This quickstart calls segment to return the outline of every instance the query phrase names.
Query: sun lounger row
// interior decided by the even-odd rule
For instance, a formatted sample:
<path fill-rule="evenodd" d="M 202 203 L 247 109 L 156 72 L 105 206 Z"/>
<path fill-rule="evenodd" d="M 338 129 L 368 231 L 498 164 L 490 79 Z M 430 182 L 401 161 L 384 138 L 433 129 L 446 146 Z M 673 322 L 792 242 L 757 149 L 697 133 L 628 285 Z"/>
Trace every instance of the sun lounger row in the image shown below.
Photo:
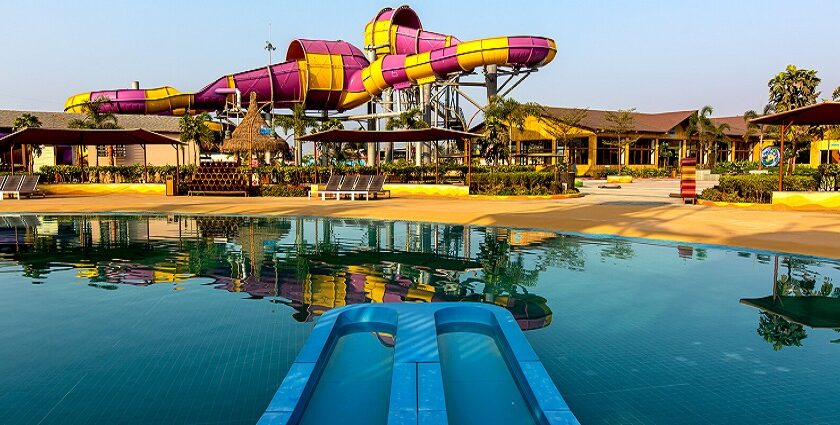
<path fill-rule="evenodd" d="M 383 189 L 385 181 L 385 176 L 378 175 L 374 176 L 370 175 L 332 175 L 329 179 L 324 190 L 320 192 L 322 201 L 328 196 L 334 196 L 337 200 L 342 196 L 349 196 L 351 200 L 355 200 L 355 198 L 364 196 L 366 200 L 369 200 L 371 195 L 375 198 L 380 194 L 387 194 L 390 199 L 390 190 Z"/>
<path fill-rule="evenodd" d="M 9 175 L 1 177 L 0 182 L 0 200 L 3 200 L 8 195 L 17 199 L 21 199 L 21 196 L 31 197 L 37 195 L 43 197 L 45 196 L 43 192 L 37 186 L 40 176 L 36 175 Z"/>

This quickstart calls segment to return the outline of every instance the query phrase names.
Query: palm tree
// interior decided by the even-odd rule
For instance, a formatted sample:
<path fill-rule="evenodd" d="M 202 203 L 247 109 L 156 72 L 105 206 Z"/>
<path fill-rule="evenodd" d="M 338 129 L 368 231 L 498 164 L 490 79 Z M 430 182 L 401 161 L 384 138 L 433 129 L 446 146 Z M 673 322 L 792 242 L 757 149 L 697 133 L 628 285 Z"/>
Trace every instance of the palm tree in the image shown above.
<path fill-rule="evenodd" d="M 821 81 L 817 76 L 817 71 L 797 68 L 793 65 L 788 65 L 784 71 L 771 78 L 768 83 L 769 91 L 769 103 L 773 105 L 775 112 L 783 112 L 817 103 L 820 93 L 817 89 Z M 814 126 L 792 126 L 791 131 L 791 149 L 792 155 L 785 155 L 785 159 L 789 159 L 789 166 L 791 171 L 795 166 L 796 156 L 800 150 L 812 141 L 815 130 Z M 785 134 L 780 134 L 780 141 L 784 140 Z"/>
<path fill-rule="evenodd" d="M 334 158 L 337 162 L 348 158 L 357 156 L 358 148 L 358 144 L 344 144 L 339 141 L 334 143 L 322 143 L 321 165 L 325 165 L 325 161 L 331 163 L 330 158 Z M 339 120 L 335 118 L 331 118 L 322 121 L 318 124 L 312 127 L 311 133 L 318 133 L 336 129 L 344 129 L 343 123 Z"/>
<path fill-rule="evenodd" d="M 534 102 L 521 103 L 511 98 L 504 98 L 497 96 L 493 96 L 483 110 L 485 119 L 484 126 L 484 135 L 479 141 L 483 156 L 489 162 L 499 163 L 503 157 L 509 159 L 512 127 L 523 132 L 525 125 L 525 120 L 529 117 L 539 117 L 543 115 L 544 107 Z"/>
<path fill-rule="evenodd" d="M 840 86 L 838 86 L 833 92 L 832 96 L 832 100 L 836 101 L 840 101 Z"/>
<path fill-rule="evenodd" d="M 106 106 L 110 106 L 111 100 L 104 96 L 100 96 L 91 101 L 87 101 L 82 104 L 83 118 L 79 118 L 71 119 L 68 123 L 68 128 L 89 129 L 116 129 L 121 128 L 118 124 L 118 119 L 114 113 L 106 110 Z M 111 166 L 115 166 L 114 149 L 114 145 L 108 146 L 108 154 Z M 97 162 L 99 155 L 97 151 Z M 81 164 L 81 156 L 79 160 Z"/>
<path fill-rule="evenodd" d="M 302 165 L 302 144 L 299 138 L 306 134 L 306 130 L 316 125 L 316 119 L 306 115 L 306 107 L 302 104 L 296 104 L 291 109 L 291 115 L 275 115 L 273 126 L 282 128 L 287 133 L 291 130 L 295 139 L 294 144 L 295 148 L 294 157 L 294 162 L 296 166 Z"/>
<path fill-rule="evenodd" d="M 207 126 L 207 122 L 211 120 L 210 116 L 207 112 L 192 116 L 188 111 L 179 121 L 179 125 L 181 133 L 179 138 L 181 142 L 187 143 L 191 141 L 199 148 L 194 151 L 195 163 L 198 164 L 199 158 L 198 159 L 199 150 L 213 150 L 216 146 L 216 140 L 215 133 Z"/>
<path fill-rule="evenodd" d="M 690 117 L 686 129 L 686 140 L 696 137 L 698 141 L 698 163 L 704 163 L 706 158 L 705 151 L 706 151 L 707 131 L 712 125 L 710 117 L 713 112 L 713 108 L 710 105 L 706 105 Z"/>
<path fill-rule="evenodd" d="M 12 130 L 17 131 L 28 128 L 39 128 L 43 125 L 38 117 L 28 113 L 24 113 L 13 120 Z M 28 145 L 30 153 L 28 156 L 27 165 L 27 170 L 32 171 L 34 160 L 34 156 L 40 157 L 42 153 L 41 145 Z"/>
<path fill-rule="evenodd" d="M 111 100 L 104 96 L 100 96 L 93 100 L 84 102 L 81 107 L 83 111 L 84 117 L 80 119 L 73 119 L 68 122 L 68 128 L 89 129 L 116 129 L 121 128 L 118 124 L 118 119 L 114 113 L 106 110 L 105 106 L 110 106 Z"/>
<path fill-rule="evenodd" d="M 421 109 L 414 108 L 401 113 L 397 116 L 389 119 L 386 124 L 386 130 L 391 131 L 397 129 L 420 129 L 429 128 L 429 124 L 423 119 Z M 414 149 L 420 149 L 419 142 Z M 408 160 L 408 152 L 405 153 Z M 418 161 L 417 165 L 422 165 Z"/>
<path fill-rule="evenodd" d="M 722 123 L 719 125 L 710 122 L 710 126 L 707 133 L 710 137 L 711 145 L 711 155 L 709 162 L 710 168 L 712 168 L 716 165 L 719 146 L 722 144 L 731 145 L 731 140 L 726 133 L 732 128 L 726 123 Z"/>

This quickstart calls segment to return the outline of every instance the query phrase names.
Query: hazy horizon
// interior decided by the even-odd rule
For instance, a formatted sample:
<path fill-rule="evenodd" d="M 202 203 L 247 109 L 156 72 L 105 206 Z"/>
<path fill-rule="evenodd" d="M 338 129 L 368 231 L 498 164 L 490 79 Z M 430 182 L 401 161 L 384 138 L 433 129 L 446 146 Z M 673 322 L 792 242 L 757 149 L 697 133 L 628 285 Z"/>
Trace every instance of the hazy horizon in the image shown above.
<path fill-rule="evenodd" d="M 463 41 L 501 35 L 540 35 L 554 38 L 558 46 L 557 59 L 521 84 L 511 96 L 521 101 L 535 101 L 546 105 L 604 109 L 635 108 L 641 112 L 699 109 L 704 105 L 713 105 L 716 115 L 739 115 L 749 109 L 760 110 L 767 101 L 767 80 L 790 64 L 819 71 L 823 99 L 840 85 L 840 57 L 837 53 L 837 36 L 832 35 L 840 9 L 840 2 L 811 0 L 794 3 L 780 1 L 706 2 L 533 1 L 521 2 L 438 1 L 411 2 L 426 29 L 455 35 Z M 84 0 L 75 2 L 35 1 L 7 5 L 0 33 L 8 59 L 1 68 L 0 109 L 60 111 L 67 97 L 78 92 L 128 87 L 133 80 L 139 80 L 143 88 L 170 85 L 182 91 L 194 91 L 223 75 L 266 65 L 268 56 L 263 47 L 271 24 L 275 63 L 283 60 L 288 43 L 294 38 L 343 39 L 362 47 L 364 25 L 383 7 L 401 5 L 365 0 L 350 2 L 301 2 L 259 1 L 243 5 L 229 1 L 169 2 L 159 0 L 127 3 Z"/>

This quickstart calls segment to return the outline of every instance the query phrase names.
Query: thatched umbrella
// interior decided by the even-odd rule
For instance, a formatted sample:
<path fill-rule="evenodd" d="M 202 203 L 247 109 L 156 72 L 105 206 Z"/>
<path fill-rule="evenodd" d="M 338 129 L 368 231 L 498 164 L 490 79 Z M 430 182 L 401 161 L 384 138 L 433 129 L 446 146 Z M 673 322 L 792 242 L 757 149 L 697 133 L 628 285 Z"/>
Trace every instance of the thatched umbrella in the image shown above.
<path fill-rule="evenodd" d="M 249 104 L 246 115 L 233 132 L 230 138 L 224 140 L 220 148 L 221 152 L 232 153 L 249 153 L 249 162 L 254 152 L 283 152 L 284 158 L 289 151 L 289 146 L 284 140 L 276 138 L 276 136 L 263 134 L 262 129 L 267 127 L 270 128 L 261 115 L 257 106 L 256 97 L 256 92 L 251 92 Z"/>

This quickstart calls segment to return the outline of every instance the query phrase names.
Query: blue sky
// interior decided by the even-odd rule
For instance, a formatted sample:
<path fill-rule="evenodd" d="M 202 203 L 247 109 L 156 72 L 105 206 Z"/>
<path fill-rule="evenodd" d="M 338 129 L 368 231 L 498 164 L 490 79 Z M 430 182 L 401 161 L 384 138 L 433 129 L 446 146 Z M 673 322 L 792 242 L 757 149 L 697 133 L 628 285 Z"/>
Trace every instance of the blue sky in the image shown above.
<path fill-rule="evenodd" d="M 760 109 L 767 99 L 767 80 L 790 63 L 819 71 L 824 98 L 840 85 L 840 56 L 838 52 L 840 1 L 823 0 L 781 1 L 770 0 L 720 1 L 579 1 L 559 0 L 497 1 L 430 0 L 412 2 L 426 29 L 453 34 L 463 40 L 502 35 L 543 35 L 556 39 L 559 51 L 556 60 L 517 88 L 512 97 L 550 105 L 611 109 L 634 107 L 649 112 L 698 108 L 709 103 L 718 115 L 740 114 L 747 109 Z M 196 90 L 221 75 L 265 65 L 267 57 L 263 47 L 271 23 L 276 59 L 282 58 L 292 38 L 344 39 L 361 47 L 364 24 L 383 7 L 401 4 L 367 0 L 339 1 L 163 1 L 30 1 L 6 4 L 0 27 L 0 46 L 5 58 L 0 66 L 0 109 L 61 110 L 68 95 L 91 90 L 126 87 L 135 79 L 145 87 L 170 85 L 184 91 Z"/>

